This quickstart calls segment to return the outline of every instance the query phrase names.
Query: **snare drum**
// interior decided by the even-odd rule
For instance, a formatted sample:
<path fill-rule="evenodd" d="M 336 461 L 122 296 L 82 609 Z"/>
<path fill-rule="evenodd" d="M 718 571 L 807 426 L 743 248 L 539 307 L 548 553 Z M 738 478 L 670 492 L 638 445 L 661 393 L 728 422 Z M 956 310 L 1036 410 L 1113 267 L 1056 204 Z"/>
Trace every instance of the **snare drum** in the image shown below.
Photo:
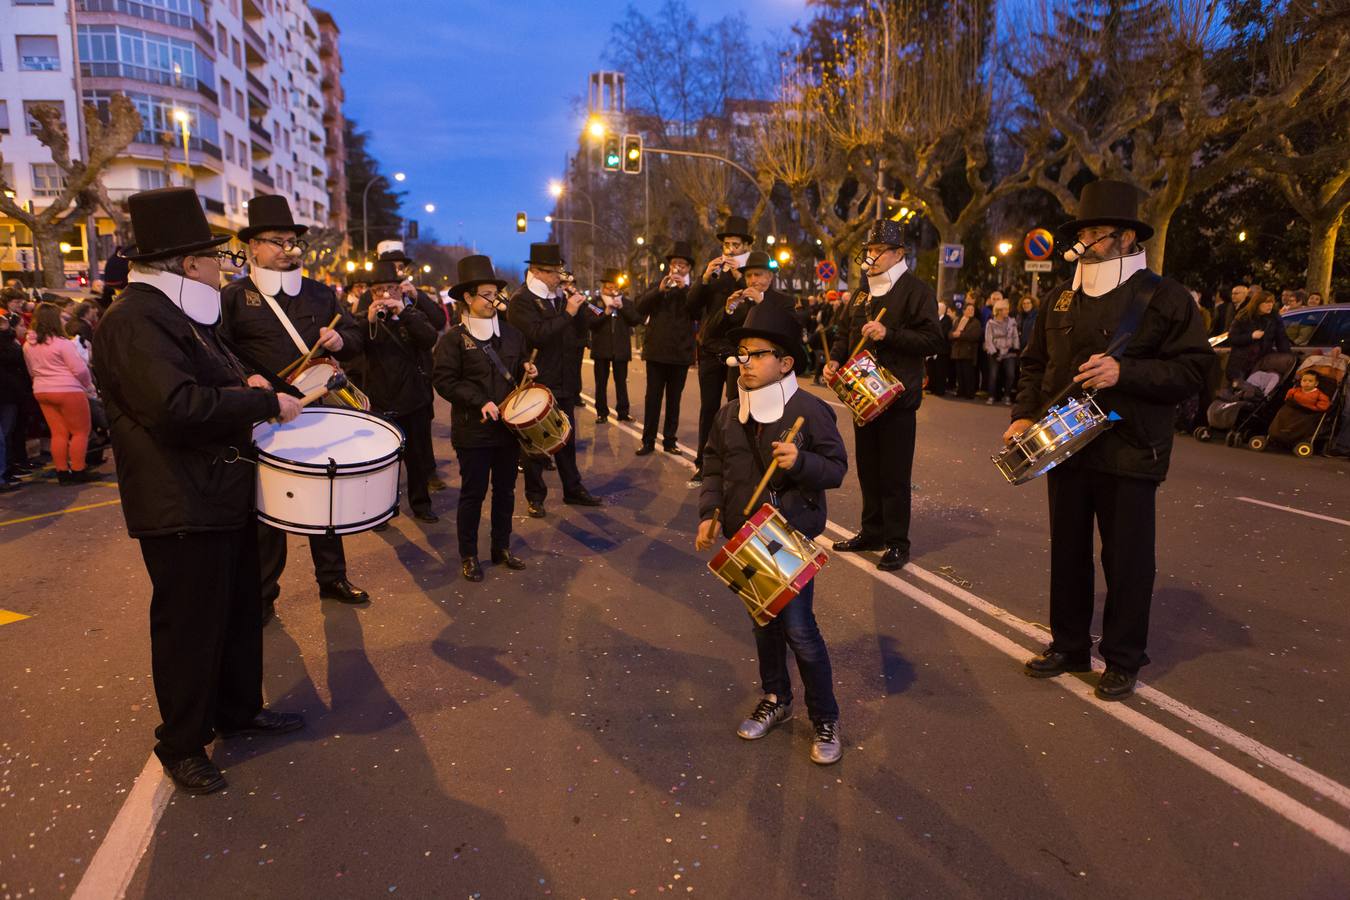
<path fill-rule="evenodd" d="M 333 376 L 343 370 L 332 360 L 313 360 L 298 372 L 292 374 L 289 379 L 290 384 L 302 394 L 307 394 L 326 385 Z M 344 386 L 327 394 L 316 403 L 321 406 L 345 408 L 369 412 L 371 405 L 367 396 L 354 385 L 349 382 Z"/>
<path fill-rule="evenodd" d="M 368 413 L 348 409 L 309 406 L 294 420 L 285 424 L 262 422 L 252 429 L 258 470 L 256 498 L 259 520 L 282 530 L 299 534 L 349 534 L 368 530 L 389 520 L 397 513 L 399 500 L 399 462 L 403 452 L 404 436 L 395 425 Z"/>
<path fill-rule="evenodd" d="M 1104 413 L 1096 403 L 1093 394 L 1089 393 L 1083 397 L 1070 399 L 1058 406 L 1052 407 L 1041 420 L 1031 426 L 991 459 L 1010 484 L 1022 484 L 1043 474 L 1061 463 L 1111 427 L 1120 417 L 1114 412 Z"/>
<path fill-rule="evenodd" d="M 572 428 L 570 421 L 559 407 L 553 394 L 547 387 L 537 384 L 530 384 L 518 388 L 506 397 L 500 408 L 502 421 L 516 435 L 526 452 L 536 456 L 554 455 L 566 445 L 571 436 Z"/>
<path fill-rule="evenodd" d="M 884 367 L 880 365 L 870 351 L 862 350 L 844 363 L 833 373 L 827 373 L 823 379 L 851 412 L 857 425 L 866 425 L 877 417 L 905 391 L 904 385 Z"/>
<path fill-rule="evenodd" d="M 829 555 L 812 541 L 792 528 L 775 507 L 765 503 L 726 543 L 708 564 L 709 569 L 741 598 L 754 621 L 759 625 L 767 625 L 807 586 L 827 561 Z"/>

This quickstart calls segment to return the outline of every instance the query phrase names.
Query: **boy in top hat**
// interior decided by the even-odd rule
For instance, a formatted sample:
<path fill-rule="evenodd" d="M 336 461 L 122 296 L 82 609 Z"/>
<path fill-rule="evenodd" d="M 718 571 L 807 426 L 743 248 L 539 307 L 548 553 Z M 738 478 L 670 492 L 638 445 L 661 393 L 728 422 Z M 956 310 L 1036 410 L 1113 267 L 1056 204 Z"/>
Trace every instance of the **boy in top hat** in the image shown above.
<path fill-rule="evenodd" d="M 303 239 L 308 227 L 294 222 L 287 198 L 277 195 L 259 195 L 248 202 L 248 226 L 238 231 L 238 239 L 247 245 L 249 276 L 229 284 L 221 294 L 221 333 L 247 365 L 275 375 L 316 344 L 342 362 L 360 358 L 364 339 L 357 321 L 340 304 L 333 289 L 302 275 L 300 263 L 307 246 Z M 369 594 L 348 582 L 342 537 L 316 534 L 308 539 L 321 597 L 357 604 L 369 600 Z M 270 619 L 287 557 L 287 533 L 259 522 L 264 620 Z M 336 315 L 340 318 L 335 329 L 327 326 Z"/>
<path fill-rule="evenodd" d="M 162 723 L 156 730 L 155 752 L 177 787 L 191 793 L 208 793 L 226 786 L 222 774 L 204 752 L 215 735 L 277 734 L 302 728 L 302 717 L 263 708 L 260 583 L 252 466 L 236 462 L 239 448 L 250 447 L 252 425 L 267 418 L 289 422 L 301 412 L 298 399 L 274 392 L 260 376 L 250 376 L 218 337 L 220 264 L 218 247 L 230 237 L 212 235 L 196 192 L 187 188 L 168 188 L 131 195 L 127 203 L 137 243 L 126 251 L 129 284 L 101 321 L 94 367 L 109 417 L 123 511 L 130 535 L 137 539 L 151 583 L 150 622 L 152 672 Z"/>
<path fill-rule="evenodd" d="M 719 409 L 704 450 L 704 477 L 699 500 L 700 522 L 695 547 L 706 551 L 717 541 L 715 512 L 721 511 L 721 536 L 731 538 L 745 522 L 743 510 L 772 459 L 779 465 L 765 495 L 794 529 L 813 539 L 823 530 L 827 517 L 826 490 L 840 486 L 847 469 L 847 455 L 830 406 L 797 386 L 796 371 L 804 371 L 805 353 L 798 338 L 799 328 L 790 308 L 760 303 L 750 311 L 743 325 L 728 332 L 739 369 L 738 398 Z M 814 581 L 808 584 L 767 626 L 753 625 L 764 695 L 736 733 L 745 740 L 759 739 L 792 716 L 792 688 L 787 662 L 789 648 L 796 659 L 814 732 L 809 758 L 822 765 L 836 762 L 842 754 L 829 653 L 813 614 Z M 805 421 L 793 442 L 782 440 L 798 416 Z"/>
<path fill-rule="evenodd" d="M 1045 413 L 1045 406 L 1070 384 L 1095 392 L 1102 410 L 1119 414 L 1121 420 L 1047 474 L 1051 539 L 1050 614 L 1052 644 L 1025 664 L 1027 674 L 1039 678 L 1089 671 L 1094 593 L 1093 525 L 1099 530 L 1107 589 L 1100 650 L 1107 666 L 1095 690 L 1102 700 L 1123 700 L 1134 692 L 1138 669 L 1147 663 L 1147 633 L 1155 573 L 1156 492 L 1168 469 L 1177 403 L 1199 390 L 1212 357 L 1201 316 L 1188 291 L 1176 281 L 1149 272 L 1142 244 L 1154 230 L 1138 218 L 1139 191 L 1125 182 L 1102 180 L 1084 186 L 1077 218 L 1061 227 L 1064 235 L 1078 239 L 1065 256 L 1078 264 L 1073 280 L 1046 295 L 1022 358 L 1020 381 L 1005 442 L 1011 442 Z M 1120 351 L 1105 352 L 1121 332 L 1134 335 Z"/>
<path fill-rule="evenodd" d="M 637 299 L 637 313 L 648 321 L 642 351 L 647 372 L 642 442 L 635 454 L 642 456 L 654 453 L 663 397 L 665 401 L 664 426 L 661 430 L 664 450 L 670 453 L 679 453 L 677 437 L 681 399 L 690 366 L 694 360 L 693 326 L 697 319 L 697 312 L 691 307 L 689 287 L 694 260 L 690 244 L 679 240 L 666 258 L 667 269 L 662 279 Z"/>
<path fill-rule="evenodd" d="M 601 314 L 591 317 L 591 356 L 594 364 L 596 424 L 604 424 L 609 420 L 608 385 L 611 368 L 614 376 L 617 415 L 620 422 L 631 421 L 627 379 L 628 364 L 632 355 L 632 328 L 642 321 L 636 304 L 624 296 L 619 288 L 623 275 L 617 268 L 607 268 L 602 271 L 600 291 Z"/>
<path fill-rule="evenodd" d="M 480 583 L 484 577 L 478 556 L 478 536 L 483 504 L 491 484 L 491 561 L 513 571 L 526 567 L 510 550 L 519 443 L 502 421 L 501 404 L 523 377 L 535 377 L 539 372 L 527 358 L 525 336 L 499 314 L 507 307 L 503 299 L 506 282 L 497 277 L 489 256 L 473 255 L 462 258 L 457 265 L 457 282 L 450 290 L 463 314 L 460 322 L 439 339 L 434 354 L 434 381 L 437 392 L 452 404 L 451 440 L 458 458 L 461 482 L 457 514 L 457 535 L 464 579 Z"/>
<path fill-rule="evenodd" d="M 925 357 L 938 353 L 944 345 L 937 317 L 937 303 L 933 290 L 908 270 L 900 223 L 884 219 L 874 223 L 863 250 L 868 292 L 856 298 L 846 312 L 833 344 L 828 372 L 836 371 L 863 336 L 869 340 L 865 348 L 904 385 L 904 392 L 879 416 L 865 425 L 854 425 L 856 465 L 863 503 L 860 529 L 852 539 L 834 542 L 833 549 L 844 552 L 883 551 L 877 567 L 884 571 L 898 570 L 908 562 L 910 552 L 911 478 L 916 436 L 916 412 L 922 400 Z"/>
<path fill-rule="evenodd" d="M 550 388 L 558 404 L 572 425 L 572 438 L 553 458 L 563 486 L 563 503 L 586 506 L 601 506 L 603 501 L 586 490 L 576 464 L 576 430 L 574 406 L 580 392 L 580 371 L 572 363 L 580 355 L 590 315 L 583 295 L 575 290 L 560 294 L 564 263 L 557 244 L 532 242 L 525 281 L 509 299 L 507 315 L 509 323 L 525 335 L 528 351 L 537 350 L 538 383 Z M 524 467 L 528 513 L 533 518 L 544 518 L 547 487 L 543 479 L 544 461 L 528 455 Z"/>

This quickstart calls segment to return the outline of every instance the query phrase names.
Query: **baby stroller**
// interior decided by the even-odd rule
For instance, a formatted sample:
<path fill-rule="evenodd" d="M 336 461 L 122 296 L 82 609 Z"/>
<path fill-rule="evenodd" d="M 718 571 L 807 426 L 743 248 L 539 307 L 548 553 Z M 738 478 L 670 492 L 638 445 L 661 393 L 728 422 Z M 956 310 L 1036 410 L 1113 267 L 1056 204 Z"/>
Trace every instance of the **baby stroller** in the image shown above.
<path fill-rule="evenodd" d="M 1264 434 L 1284 397 L 1277 391 L 1293 372 L 1297 359 L 1293 353 L 1270 353 L 1260 359 L 1245 381 L 1232 383 L 1220 389 L 1206 411 L 1207 424 L 1197 428 L 1193 435 L 1200 441 L 1210 441 L 1216 432 L 1226 432 L 1225 441 L 1228 446 L 1236 446 L 1245 442 L 1254 431 Z"/>
<path fill-rule="evenodd" d="M 1346 369 L 1344 365 L 1325 364 L 1333 357 L 1308 357 L 1300 366 L 1295 377 L 1295 384 L 1307 371 L 1317 376 L 1317 388 L 1331 400 L 1328 409 L 1321 411 L 1311 410 L 1290 400 L 1284 401 L 1272 420 L 1267 434 L 1255 434 L 1248 439 L 1248 446 L 1259 451 L 1272 444 L 1291 448 L 1296 457 L 1305 458 L 1311 457 L 1320 445 L 1324 446 L 1334 432 L 1337 414 L 1342 402 L 1341 392 L 1344 388 Z"/>

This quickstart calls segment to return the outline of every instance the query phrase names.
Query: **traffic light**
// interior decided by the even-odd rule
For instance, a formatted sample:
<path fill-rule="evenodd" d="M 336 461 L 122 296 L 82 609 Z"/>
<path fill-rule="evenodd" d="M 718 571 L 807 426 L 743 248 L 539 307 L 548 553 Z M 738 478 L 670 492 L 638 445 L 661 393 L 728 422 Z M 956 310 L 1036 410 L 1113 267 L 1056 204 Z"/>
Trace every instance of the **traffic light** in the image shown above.
<path fill-rule="evenodd" d="M 409 219 L 407 223 L 406 239 L 410 240 L 414 240 L 418 239 L 419 231 L 418 221 Z"/>
<path fill-rule="evenodd" d="M 640 135 L 626 133 L 623 137 L 623 150 L 622 171 L 627 174 L 640 174 L 642 169 L 642 158 L 643 154 L 642 139 Z"/>
<path fill-rule="evenodd" d="M 619 171 L 621 163 L 620 136 L 613 134 L 607 134 L 604 140 L 603 149 L 603 168 L 607 171 Z"/>
<path fill-rule="evenodd" d="M 524 211 L 518 212 L 515 218 L 515 223 L 517 232 L 522 233 L 526 232 L 528 218 Z"/>

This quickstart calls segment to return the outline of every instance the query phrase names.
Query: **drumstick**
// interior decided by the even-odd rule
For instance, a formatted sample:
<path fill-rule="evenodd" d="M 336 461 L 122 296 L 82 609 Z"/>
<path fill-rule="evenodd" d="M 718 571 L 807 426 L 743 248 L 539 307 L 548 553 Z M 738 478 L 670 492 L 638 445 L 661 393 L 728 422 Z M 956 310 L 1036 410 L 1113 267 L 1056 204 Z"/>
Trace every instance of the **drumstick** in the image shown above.
<path fill-rule="evenodd" d="M 534 364 L 539 352 L 539 348 L 536 347 L 532 352 L 527 362 L 530 364 Z M 527 386 L 532 382 L 533 378 L 527 374 L 522 380 L 521 387 Z"/>
<path fill-rule="evenodd" d="M 767 486 L 778 465 L 776 457 L 769 465 L 744 510 L 742 515 L 749 516 L 760 496 Z M 804 423 L 804 417 L 799 416 L 783 439 L 784 443 L 794 441 L 799 430 Z"/>
<path fill-rule="evenodd" d="M 831 361 L 827 336 L 823 330 L 819 331 L 823 351 L 825 363 L 828 366 Z"/>
<path fill-rule="evenodd" d="M 281 371 L 278 376 L 284 379 L 292 372 L 308 363 L 313 357 L 318 350 L 320 346 L 317 340 L 312 348 L 310 348 L 307 353 Z M 341 318 L 340 313 L 334 316 L 326 328 L 333 329 Z"/>
<path fill-rule="evenodd" d="M 861 337 L 854 348 L 850 358 L 861 351 L 868 338 L 864 337 Z M 883 307 L 870 321 L 872 322 L 876 322 L 880 320 L 886 311 Z"/>

